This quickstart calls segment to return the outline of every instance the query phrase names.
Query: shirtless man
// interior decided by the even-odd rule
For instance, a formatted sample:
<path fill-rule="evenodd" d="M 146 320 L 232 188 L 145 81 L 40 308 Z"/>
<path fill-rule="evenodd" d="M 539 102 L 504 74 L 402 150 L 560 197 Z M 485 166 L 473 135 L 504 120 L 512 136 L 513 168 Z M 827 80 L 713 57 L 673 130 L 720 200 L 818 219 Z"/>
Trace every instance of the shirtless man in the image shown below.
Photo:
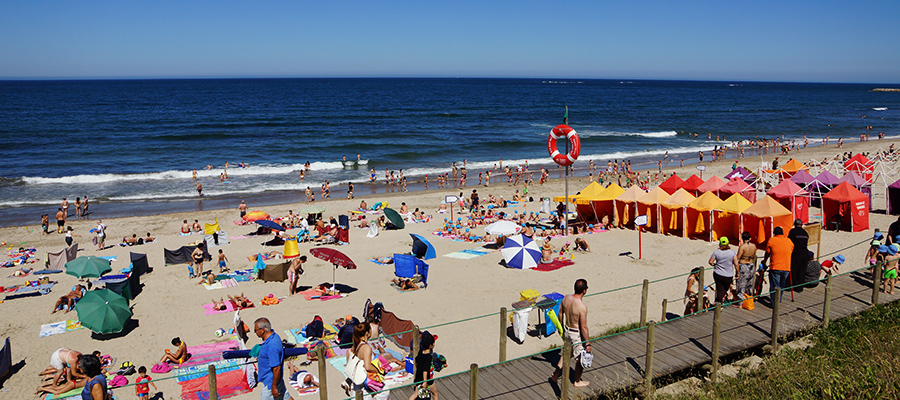
<path fill-rule="evenodd" d="M 582 299 L 588 288 L 587 283 L 585 279 L 578 279 L 574 285 L 574 294 L 565 296 L 561 302 L 560 315 L 560 322 L 565 330 L 564 334 L 565 340 L 571 343 L 575 343 L 584 341 L 590 339 L 587 323 L 587 308 Z M 589 382 L 581 380 L 583 368 L 578 357 L 583 349 L 591 353 L 591 343 L 575 344 L 572 346 L 575 369 L 573 377 L 575 387 L 584 387 L 589 385 Z M 561 357 L 556 369 L 551 377 L 553 381 L 558 380 L 562 373 L 563 358 Z M 569 355 L 561 355 L 566 358 Z"/>
<path fill-rule="evenodd" d="M 56 214 L 57 226 L 58 224 L 57 232 L 59 233 L 63 233 L 63 228 L 65 224 L 66 220 L 66 215 L 62 208 L 59 208 Z"/>
<path fill-rule="evenodd" d="M 238 208 L 238 209 L 240 213 L 240 217 L 242 218 L 246 215 L 247 211 L 247 205 L 246 205 L 244 200 L 242 200 Z"/>
<path fill-rule="evenodd" d="M 737 253 L 739 265 L 739 273 L 737 283 L 737 293 L 742 299 L 752 295 L 755 273 L 755 261 L 757 250 L 756 245 L 751 242 L 751 234 L 748 232 L 743 232 L 741 238 L 742 239 Z"/>
<path fill-rule="evenodd" d="M 196 189 L 198 193 L 198 197 L 202 197 L 202 184 L 201 184 L 198 182 L 196 186 Z"/>
<path fill-rule="evenodd" d="M 186 219 L 184 221 L 183 219 L 183 224 L 181 228 L 181 233 L 184 234 L 189 234 L 191 231 L 191 226 Z"/>
<path fill-rule="evenodd" d="M 202 231 L 202 227 L 199 223 L 198 220 L 195 219 L 195 220 L 191 227 L 191 231 L 194 233 L 198 233 Z"/>

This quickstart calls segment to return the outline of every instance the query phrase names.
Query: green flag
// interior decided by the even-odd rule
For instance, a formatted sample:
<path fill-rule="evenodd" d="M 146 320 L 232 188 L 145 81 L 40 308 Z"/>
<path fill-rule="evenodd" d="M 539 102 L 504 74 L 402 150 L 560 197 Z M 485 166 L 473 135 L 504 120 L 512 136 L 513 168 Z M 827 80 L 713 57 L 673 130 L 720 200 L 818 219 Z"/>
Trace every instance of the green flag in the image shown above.
<path fill-rule="evenodd" d="M 565 114 L 563 120 L 563 124 L 565 124 L 567 125 L 568 114 L 568 110 L 566 105 L 566 109 Z"/>

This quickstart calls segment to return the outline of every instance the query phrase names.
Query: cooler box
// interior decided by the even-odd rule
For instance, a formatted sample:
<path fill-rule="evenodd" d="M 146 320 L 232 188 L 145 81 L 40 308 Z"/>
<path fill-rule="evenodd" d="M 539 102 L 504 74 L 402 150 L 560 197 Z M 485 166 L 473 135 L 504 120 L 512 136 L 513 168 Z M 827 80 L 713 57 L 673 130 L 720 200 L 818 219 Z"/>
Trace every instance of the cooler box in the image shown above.
<path fill-rule="evenodd" d="M 550 321 L 549 314 L 549 310 L 553 310 L 559 318 L 561 301 L 563 299 L 564 295 L 555 292 L 543 295 L 544 299 L 538 304 L 544 312 L 544 335 L 549 336 L 557 331 L 555 325 Z"/>

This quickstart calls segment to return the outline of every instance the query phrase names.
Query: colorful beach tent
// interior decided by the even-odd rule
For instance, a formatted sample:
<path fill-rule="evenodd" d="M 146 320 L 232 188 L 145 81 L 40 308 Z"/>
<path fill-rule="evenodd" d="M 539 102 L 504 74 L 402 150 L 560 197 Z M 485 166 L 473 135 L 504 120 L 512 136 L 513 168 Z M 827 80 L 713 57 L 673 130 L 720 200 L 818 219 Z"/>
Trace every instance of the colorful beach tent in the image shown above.
<path fill-rule="evenodd" d="M 892 215 L 900 214 L 900 179 L 887 187 L 887 214 Z"/>
<path fill-rule="evenodd" d="M 779 173 L 781 179 L 788 179 L 799 171 L 804 170 L 808 170 L 808 166 L 805 165 L 795 159 L 792 158 L 780 168 Z"/>
<path fill-rule="evenodd" d="M 596 197 L 599 193 L 606 189 L 597 182 L 591 182 L 588 186 L 583 189 L 576 194 L 568 196 L 570 202 L 575 203 L 580 199 L 588 199 Z M 554 202 L 566 202 L 566 196 L 556 196 L 552 198 Z"/>
<path fill-rule="evenodd" d="M 737 243 L 740 237 L 742 230 L 742 221 L 741 214 L 752 205 L 748 200 L 739 194 L 734 194 L 717 206 L 714 213 L 713 230 L 713 241 L 724 236 L 729 238 L 732 242 Z"/>
<path fill-rule="evenodd" d="M 786 232 L 792 227 L 793 221 L 793 216 L 790 210 L 783 206 L 770 196 L 766 195 L 742 213 L 742 230 L 750 233 L 752 242 L 758 245 L 764 244 L 773 234 L 774 227 L 779 226 Z"/>
<path fill-rule="evenodd" d="M 615 183 L 611 183 L 608 187 L 601 192 L 595 199 L 580 199 L 576 201 L 577 206 L 580 207 L 584 204 L 589 205 L 598 222 L 608 215 L 609 219 L 609 223 L 613 223 L 615 216 L 615 211 L 614 200 L 624 193 L 626 191 Z"/>
<path fill-rule="evenodd" d="M 756 200 L 756 191 L 754 187 L 750 185 L 742 179 L 737 177 L 732 178 L 724 185 L 719 190 L 719 197 L 724 200 L 734 194 L 740 194 L 753 204 Z"/>
<path fill-rule="evenodd" d="M 686 212 L 686 227 L 689 237 L 697 237 L 709 241 L 713 241 L 712 232 L 713 214 L 715 209 L 723 202 L 720 198 L 711 192 L 704 193 L 688 204 Z"/>
<path fill-rule="evenodd" d="M 815 179 L 807 170 L 801 170 L 796 173 L 790 177 L 790 180 L 799 186 L 804 187 Z"/>
<path fill-rule="evenodd" d="M 615 212 L 615 219 L 618 227 L 626 227 L 633 228 L 633 221 L 637 214 L 636 206 L 638 198 L 647 193 L 638 187 L 633 185 L 625 190 L 623 193 L 614 200 Z"/>
<path fill-rule="evenodd" d="M 872 183 L 874 179 L 873 175 L 874 169 L 874 163 L 870 160 L 858 152 L 857 154 L 852 157 L 844 163 L 844 168 L 849 171 L 854 171 L 869 183 Z"/>
<path fill-rule="evenodd" d="M 871 211 L 872 201 L 872 195 L 871 184 L 863 178 L 854 172 L 847 172 L 838 182 L 846 182 L 864 194 L 869 198 L 869 205 Z"/>
<path fill-rule="evenodd" d="M 756 175 L 749 170 L 742 166 L 736 166 L 732 171 L 725 175 L 724 179 L 727 181 L 735 177 L 743 179 L 746 182 L 752 185 L 754 185 L 757 179 Z"/>
<path fill-rule="evenodd" d="M 869 229 L 869 198 L 847 182 L 842 182 L 829 192 L 822 199 L 822 204 L 823 218 L 826 223 L 826 229 L 830 229 L 833 223 L 839 226 L 843 230 L 847 230 L 852 232 L 863 231 Z"/>
<path fill-rule="evenodd" d="M 803 188 L 809 193 L 811 206 L 820 206 L 822 197 L 832 189 L 839 183 L 839 179 L 828 171 L 824 170 L 814 177 L 813 181 Z"/>
<path fill-rule="evenodd" d="M 648 220 L 647 224 L 643 229 L 654 232 L 662 233 L 659 227 L 660 204 L 671 196 L 659 187 L 655 187 L 649 192 L 637 199 L 637 215 L 648 215 Z"/>
<path fill-rule="evenodd" d="M 674 194 L 677 190 L 683 187 L 684 181 L 674 173 L 670 177 L 660 184 L 659 187 L 660 188 L 670 195 Z"/>
<path fill-rule="evenodd" d="M 675 193 L 660 203 L 660 223 L 663 233 L 669 233 L 678 235 L 683 237 L 687 237 L 686 221 L 687 221 L 686 213 L 688 204 L 695 200 L 695 197 L 682 188 L 679 188 Z"/>
<path fill-rule="evenodd" d="M 792 211 L 794 219 L 800 219 L 804 224 L 808 223 L 809 217 L 809 200 L 808 193 L 791 180 L 784 180 L 766 193 L 785 207 Z"/>
<path fill-rule="evenodd" d="M 716 195 L 719 196 L 719 190 L 727 183 L 717 176 L 714 175 L 701 185 L 697 189 L 699 193 L 712 192 Z"/>
<path fill-rule="evenodd" d="M 684 181 L 683 188 L 689 193 L 695 197 L 699 195 L 698 188 L 705 182 L 700 178 L 696 175 L 692 175 Z"/>

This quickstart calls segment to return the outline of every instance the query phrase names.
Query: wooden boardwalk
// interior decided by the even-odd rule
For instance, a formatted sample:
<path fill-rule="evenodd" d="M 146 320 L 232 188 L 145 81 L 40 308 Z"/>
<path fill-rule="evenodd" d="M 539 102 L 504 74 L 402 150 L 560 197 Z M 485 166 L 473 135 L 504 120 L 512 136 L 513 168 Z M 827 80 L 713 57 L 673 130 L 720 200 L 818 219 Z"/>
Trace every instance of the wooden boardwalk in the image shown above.
<path fill-rule="evenodd" d="M 588 388 L 569 387 L 569 398 L 583 398 L 642 384 L 645 362 L 647 330 L 640 330 L 596 341 L 592 345 L 594 357 L 593 366 L 584 372 L 583 378 L 591 383 Z M 558 399 L 560 394 L 558 385 L 548 380 L 559 358 L 559 351 L 552 351 L 543 354 L 483 368 L 478 371 L 478 399 Z M 710 311 L 693 315 L 656 326 L 653 375 L 657 378 L 711 362 L 713 319 L 714 313 Z M 766 300 L 757 301 L 755 310 L 751 311 L 729 306 L 722 309 L 720 338 L 720 358 L 767 344 L 770 340 L 772 310 Z M 795 294 L 795 301 L 790 301 L 790 292 L 785 292 L 780 306 L 779 337 L 803 331 L 822 324 L 824 312 L 825 284 L 820 284 L 815 288 Z M 832 279 L 831 320 L 856 314 L 871 307 L 872 282 L 858 272 Z M 442 399 L 469 399 L 470 374 L 461 374 L 435 380 Z M 413 391 L 409 387 L 392 390 L 392 397 L 407 399 Z M 896 301 L 900 296 L 880 293 L 880 304 Z"/>

